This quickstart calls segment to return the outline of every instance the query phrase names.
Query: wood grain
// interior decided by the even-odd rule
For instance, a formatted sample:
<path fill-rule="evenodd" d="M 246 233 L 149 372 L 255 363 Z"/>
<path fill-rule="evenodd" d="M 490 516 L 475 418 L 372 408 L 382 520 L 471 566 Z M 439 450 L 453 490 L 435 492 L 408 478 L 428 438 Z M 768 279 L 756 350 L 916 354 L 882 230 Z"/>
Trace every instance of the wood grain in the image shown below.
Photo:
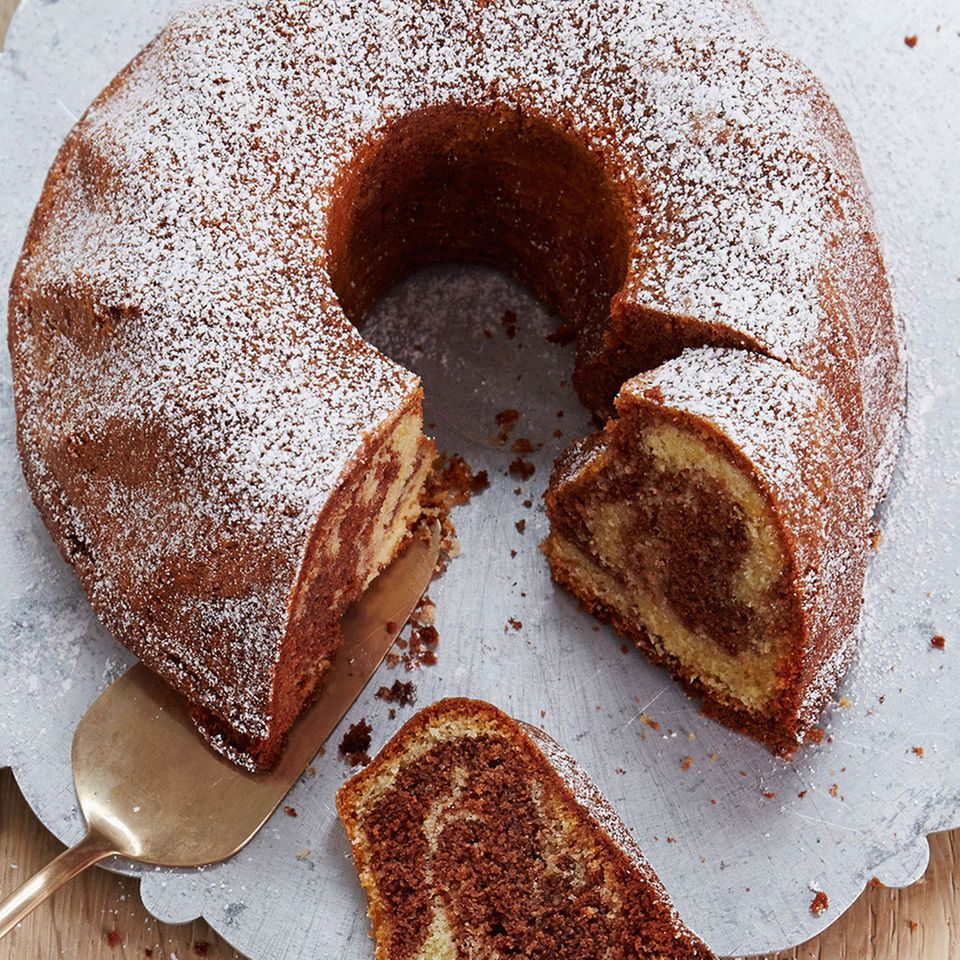
<path fill-rule="evenodd" d="M 35 912 L 0 945 L 0 960 L 101 960 L 142 960 L 150 955 L 156 960 L 185 960 L 203 955 L 216 960 L 242 960 L 242 956 L 229 947 L 202 920 L 181 927 L 159 923 L 142 908 L 137 882 L 95 868 L 68 885 Z M 931 863 L 923 880 L 904 890 L 875 889 L 866 891 L 845 915 L 819 937 L 796 949 L 777 954 L 766 960 L 946 960 L 960 955 L 960 896 L 954 878 L 960 874 L 960 830 L 934 836 L 931 842 Z M 23 799 L 9 770 L 0 771 L 0 896 L 8 892 L 59 853 L 63 846 L 43 828 Z"/>
<path fill-rule="evenodd" d="M 228 946 L 201 920 L 182 927 L 159 923 L 141 907 L 137 882 L 95 868 L 71 883 L 36 911 L 0 945 L 0 960 L 100 960 L 143 960 L 184 960 L 202 955 L 217 960 L 242 960 L 242 956 Z M 943 960 L 960 956 L 960 896 L 955 879 L 960 873 L 960 830 L 931 838 L 931 863 L 923 880 L 903 890 L 870 889 L 824 933 L 801 947 L 774 955 L 766 960 Z M 0 771 L 0 895 L 6 894 L 61 851 L 62 845 L 43 828 L 23 799 L 9 770 Z M 0 0 L 0 41 L 17 1 Z"/>

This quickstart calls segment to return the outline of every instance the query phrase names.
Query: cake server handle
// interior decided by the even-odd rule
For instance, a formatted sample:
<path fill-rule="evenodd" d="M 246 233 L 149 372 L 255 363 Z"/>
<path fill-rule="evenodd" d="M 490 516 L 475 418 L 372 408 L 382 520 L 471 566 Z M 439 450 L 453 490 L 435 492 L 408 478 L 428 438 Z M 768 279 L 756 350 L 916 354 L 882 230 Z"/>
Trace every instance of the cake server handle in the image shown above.
<path fill-rule="evenodd" d="M 86 835 L 76 844 L 63 852 L 8 896 L 0 902 L 0 938 L 4 937 L 36 907 L 72 878 L 93 864 L 115 853 L 109 843 L 93 829 L 88 829 Z"/>

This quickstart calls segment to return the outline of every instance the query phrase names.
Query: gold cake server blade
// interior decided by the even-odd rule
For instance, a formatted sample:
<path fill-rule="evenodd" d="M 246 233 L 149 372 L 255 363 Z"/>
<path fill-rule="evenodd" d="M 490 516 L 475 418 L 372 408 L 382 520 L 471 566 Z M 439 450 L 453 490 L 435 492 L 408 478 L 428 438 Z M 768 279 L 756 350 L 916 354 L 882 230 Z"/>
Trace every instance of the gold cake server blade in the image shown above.
<path fill-rule="evenodd" d="M 435 520 L 421 528 L 401 554 L 370 584 L 363 597 L 348 609 L 343 621 L 344 640 L 327 675 L 320 696 L 292 727 L 277 767 L 259 775 L 242 769 L 212 750 L 195 730 L 186 701 L 165 682 L 142 664 L 135 665 L 102 693 L 81 719 L 73 738 L 72 759 L 75 788 L 87 827 L 85 836 L 0 903 L 0 938 L 6 934 L 43 900 L 85 868 L 113 854 L 158 866 L 195 867 L 225 860 L 247 844 L 273 812 L 369 681 L 430 582 L 439 555 L 440 527 Z"/>

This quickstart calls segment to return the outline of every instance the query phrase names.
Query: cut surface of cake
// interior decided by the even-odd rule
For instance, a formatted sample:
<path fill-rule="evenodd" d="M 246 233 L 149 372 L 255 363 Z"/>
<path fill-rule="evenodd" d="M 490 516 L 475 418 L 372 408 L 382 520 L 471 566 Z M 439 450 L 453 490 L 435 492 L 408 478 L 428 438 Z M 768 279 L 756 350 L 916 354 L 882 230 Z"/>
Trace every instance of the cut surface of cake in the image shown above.
<path fill-rule="evenodd" d="M 341 788 L 336 804 L 349 836 L 360 880 L 366 892 L 378 960 L 475 960 L 511 956 L 534 960 L 706 960 L 714 955 L 680 920 L 655 873 L 612 808 L 572 759 L 547 735 L 478 700 L 450 699 L 433 704 L 410 719 L 369 765 Z"/>
<path fill-rule="evenodd" d="M 625 383 L 616 400 L 617 414 L 602 431 L 576 444 L 558 463 L 546 500 L 552 529 L 544 546 L 556 581 L 569 587 L 589 608 L 635 640 L 654 660 L 665 663 L 713 715 L 789 754 L 815 720 L 849 662 L 857 635 L 867 533 L 863 487 L 855 451 L 833 408 L 811 381 L 775 360 L 735 349 L 695 349 Z"/>

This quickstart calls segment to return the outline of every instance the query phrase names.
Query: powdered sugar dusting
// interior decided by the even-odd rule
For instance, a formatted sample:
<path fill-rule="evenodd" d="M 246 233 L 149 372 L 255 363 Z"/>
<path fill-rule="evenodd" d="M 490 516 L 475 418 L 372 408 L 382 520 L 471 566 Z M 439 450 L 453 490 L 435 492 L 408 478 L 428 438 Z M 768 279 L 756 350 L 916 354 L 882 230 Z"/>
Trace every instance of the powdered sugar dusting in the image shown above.
<path fill-rule="evenodd" d="M 845 274 L 870 220 L 855 160 L 806 70 L 770 47 L 747 3 L 602 0 L 583 5 L 465 0 L 437 4 L 392 0 L 295 4 L 218 0 L 189 4 L 90 109 L 66 142 L 21 262 L 12 318 L 21 435 L 34 494 L 78 563 L 94 551 L 93 601 L 112 630 L 178 661 L 200 687 L 227 686 L 247 708 L 237 728 L 260 732 L 268 720 L 263 705 L 285 624 L 287 599 L 311 525 L 370 431 L 382 428 L 416 387 L 416 379 L 363 342 L 343 315 L 330 282 L 326 224 L 337 175 L 359 147 L 411 110 L 443 103 L 514 103 L 575 129 L 633 200 L 635 242 L 625 293 L 629 299 L 729 327 L 820 381 L 839 340 L 864 396 L 850 417 L 882 409 L 896 384 L 896 347 L 881 316 L 866 316 L 867 297 L 845 296 L 841 321 L 821 304 L 821 276 L 842 255 L 837 275 Z M 241 586 L 222 604 L 184 595 L 180 612 L 194 632 L 187 643 L 165 635 L 138 603 L 165 568 L 208 561 L 231 543 L 270 557 L 270 582 L 245 583 L 243 558 L 237 561 Z M 130 458 L 142 433 L 172 461 L 191 465 L 174 479 L 155 470 L 148 482 L 133 484 L 119 473 L 53 475 L 50 454 L 67 446 L 113 445 L 120 426 L 130 436 Z M 213 643 L 229 649 L 233 676 L 207 676 L 195 650 Z M 78 330 L 62 299 L 93 305 L 94 329 Z M 868 418 L 866 461 L 875 460 L 887 422 Z"/>

